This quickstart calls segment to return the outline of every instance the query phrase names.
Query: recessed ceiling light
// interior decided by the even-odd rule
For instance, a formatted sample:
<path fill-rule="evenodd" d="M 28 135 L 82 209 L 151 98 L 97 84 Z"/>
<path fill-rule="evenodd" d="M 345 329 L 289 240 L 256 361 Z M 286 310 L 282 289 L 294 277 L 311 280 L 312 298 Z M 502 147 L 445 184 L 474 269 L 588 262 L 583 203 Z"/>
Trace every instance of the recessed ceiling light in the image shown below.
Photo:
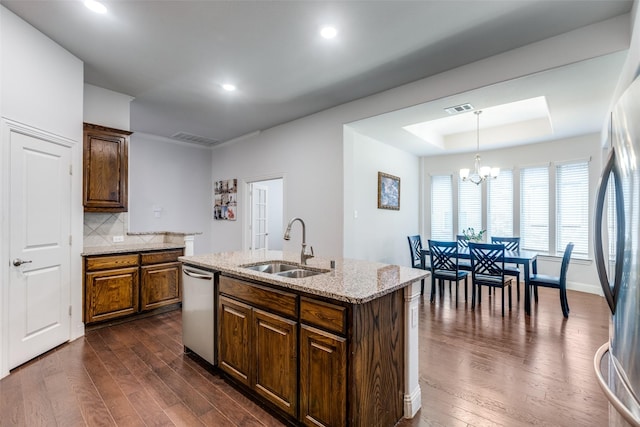
<path fill-rule="evenodd" d="M 103 14 L 107 12 L 107 8 L 101 3 L 95 0 L 85 0 L 84 3 L 85 6 L 94 12 L 98 13 Z"/>
<path fill-rule="evenodd" d="M 221 85 L 224 90 L 231 92 L 236 90 L 236 86 L 232 84 L 226 83 Z"/>
<path fill-rule="evenodd" d="M 320 34 L 323 38 L 327 39 L 331 39 L 336 37 L 337 33 L 337 29 L 335 27 L 329 26 L 325 26 L 320 30 Z"/>

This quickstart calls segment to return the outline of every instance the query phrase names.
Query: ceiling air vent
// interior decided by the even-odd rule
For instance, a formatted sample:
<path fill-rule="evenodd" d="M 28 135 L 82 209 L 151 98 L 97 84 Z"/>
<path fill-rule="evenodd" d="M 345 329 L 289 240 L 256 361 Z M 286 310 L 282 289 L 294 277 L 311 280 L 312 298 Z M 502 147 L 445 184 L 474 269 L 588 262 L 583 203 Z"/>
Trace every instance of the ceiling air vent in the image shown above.
<path fill-rule="evenodd" d="M 472 105 L 468 103 L 464 103 L 466 104 L 463 104 L 446 108 L 445 109 L 446 112 L 451 115 L 473 110 L 474 109 Z"/>
<path fill-rule="evenodd" d="M 220 140 L 205 137 L 184 132 L 179 132 L 171 136 L 171 138 L 189 143 L 191 143 L 206 146 L 212 146 L 220 143 Z"/>

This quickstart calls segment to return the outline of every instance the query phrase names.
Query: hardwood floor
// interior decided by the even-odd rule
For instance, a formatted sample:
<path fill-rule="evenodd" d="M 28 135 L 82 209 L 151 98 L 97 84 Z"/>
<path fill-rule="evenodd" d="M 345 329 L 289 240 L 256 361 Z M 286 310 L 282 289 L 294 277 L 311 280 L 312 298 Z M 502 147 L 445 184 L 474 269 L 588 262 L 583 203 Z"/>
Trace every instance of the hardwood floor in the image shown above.
<path fill-rule="evenodd" d="M 593 295 L 569 291 L 570 318 L 563 319 L 557 290 L 541 289 L 539 302 L 529 318 L 523 315 L 523 300 L 502 318 L 500 300 L 483 295 L 482 304 L 472 313 L 469 303 L 460 302 L 457 309 L 448 296 L 431 305 L 426 294 L 420 307 L 420 383 L 422 391 L 422 408 L 414 419 L 401 421 L 400 426 L 518 426 L 522 425 L 569 426 L 602 426 L 607 424 L 607 405 L 592 373 L 592 360 L 596 349 L 608 339 L 608 310 L 603 298 Z M 82 338 L 62 346 L 16 369 L 0 382 L 0 426 L 85 426 L 142 426 L 147 425 L 206 426 L 279 426 L 283 424 L 191 358 L 183 354 L 180 310 L 90 331 Z"/>

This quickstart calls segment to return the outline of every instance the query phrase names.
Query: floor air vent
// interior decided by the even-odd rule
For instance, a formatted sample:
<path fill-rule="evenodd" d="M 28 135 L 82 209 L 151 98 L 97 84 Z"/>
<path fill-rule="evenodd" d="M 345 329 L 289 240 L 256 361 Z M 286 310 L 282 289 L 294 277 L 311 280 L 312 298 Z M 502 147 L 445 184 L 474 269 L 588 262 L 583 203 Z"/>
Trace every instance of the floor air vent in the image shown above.
<path fill-rule="evenodd" d="M 178 140 L 186 142 L 206 146 L 212 146 L 220 143 L 220 140 L 205 137 L 184 132 L 179 132 L 171 136 L 172 138 Z"/>

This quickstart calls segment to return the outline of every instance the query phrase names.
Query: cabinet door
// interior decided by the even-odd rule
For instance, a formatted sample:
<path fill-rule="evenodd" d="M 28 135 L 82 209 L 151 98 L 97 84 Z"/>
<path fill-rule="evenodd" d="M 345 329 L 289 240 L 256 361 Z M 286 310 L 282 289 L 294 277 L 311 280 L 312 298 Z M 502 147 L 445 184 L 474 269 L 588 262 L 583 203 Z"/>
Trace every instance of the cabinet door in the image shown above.
<path fill-rule="evenodd" d="M 346 425 L 346 339 L 305 325 L 301 325 L 300 334 L 300 420 L 304 425 L 313 426 L 341 426 Z"/>
<path fill-rule="evenodd" d="M 181 262 L 174 262 L 141 267 L 141 311 L 148 310 L 179 302 L 181 299 L 180 289 L 181 273 Z"/>
<path fill-rule="evenodd" d="M 85 278 L 85 322 L 89 323 L 124 316 L 138 312 L 139 279 L 138 266 L 118 269 L 86 273 Z"/>
<path fill-rule="evenodd" d="M 255 390 L 262 396 L 272 402 L 288 414 L 297 416 L 297 343 L 296 322 L 258 309 L 254 309 L 254 334 L 255 356 Z"/>
<path fill-rule="evenodd" d="M 83 155 L 84 159 L 83 172 L 83 202 L 86 212 L 127 212 L 128 193 L 127 191 L 128 181 L 128 136 L 131 132 L 117 130 L 89 124 L 85 124 Z"/>
<path fill-rule="evenodd" d="M 252 311 L 251 307 L 247 305 L 221 295 L 218 302 L 219 314 L 219 356 L 219 367 L 240 382 L 250 387 L 253 378 L 251 371 L 253 354 L 251 350 L 251 325 Z"/>

